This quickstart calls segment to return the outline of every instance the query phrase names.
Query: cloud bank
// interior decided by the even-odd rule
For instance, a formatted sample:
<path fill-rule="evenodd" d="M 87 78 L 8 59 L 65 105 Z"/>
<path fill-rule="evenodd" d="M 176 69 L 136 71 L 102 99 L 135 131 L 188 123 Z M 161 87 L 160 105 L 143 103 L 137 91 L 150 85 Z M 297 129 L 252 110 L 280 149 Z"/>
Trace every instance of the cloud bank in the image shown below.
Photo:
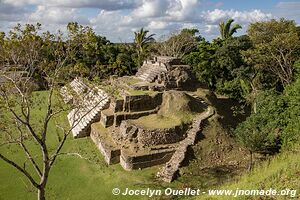
<path fill-rule="evenodd" d="M 131 42 L 133 39 L 133 32 L 143 27 L 156 34 L 157 37 L 185 27 L 192 28 L 198 28 L 203 36 L 209 39 L 217 37 L 218 33 L 218 22 L 232 18 L 238 23 L 245 27 L 252 22 L 270 19 L 274 17 L 271 13 L 256 9 L 245 10 L 241 11 L 236 9 L 222 9 L 223 2 L 211 3 L 207 4 L 207 0 L 17 0 L 2 0 L 0 3 L 0 29 L 8 29 L 17 23 L 32 23 L 39 22 L 43 24 L 45 28 L 54 31 L 58 29 L 65 29 L 67 23 L 71 21 L 76 21 L 82 24 L 92 26 L 97 33 L 105 36 L 109 39 L 115 42 Z M 278 3 L 278 7 L 296 6 L 293 4 L 288 4 Z"/>

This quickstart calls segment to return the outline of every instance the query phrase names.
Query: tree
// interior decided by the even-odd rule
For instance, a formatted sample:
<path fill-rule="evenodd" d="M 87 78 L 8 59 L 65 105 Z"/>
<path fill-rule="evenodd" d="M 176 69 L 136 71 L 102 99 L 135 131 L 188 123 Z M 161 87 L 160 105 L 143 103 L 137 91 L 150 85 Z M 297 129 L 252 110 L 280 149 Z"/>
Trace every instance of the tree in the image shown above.
<path fill-rule="evenodd" d="M 248 74 L 252 73 L 252 69 L 246 65 L 240 52 L 243 50 L 247 50 L 251 47 L 251 43 L 248 37 L 244 35 L 244 36 L 230 38 L 224 41 L 219 39 L 215 40 L 210 43 L 206 41 L 201 41 L 198 46 L 198 51 L 193 52 L 187 55 L 184 59 L 187 63 L 191 65 L 197 77 L 201 82 L 206 84 L 212 89 L 227 95 L 232 98 L 240 100 L 244 97 L 241 85 L 240 84 L 240 79 L 247 78 Z"/>
<path fill-rule="evenodd" d="M 282 129 L 282 147 L 285 149 L 291 149 L 295 144 L 299 143 L 300 137 L 300 125 L 299 121 L 300 117 L 300 78 L 299 74 L 297 74 L 298 76 L 296 80 L 290 85 L 285 88 L 283 95 L 287 105 L 283 114 L 284 118 L 286 122 L 286 126 L 285 127 L 281 127 Z M 300 67 L 300 62 L 299 65 Z"/>
<path fill-rule="evenodd" d="M 96 34 L 91 27 L 81 25 L 76 22 L 72 22 L 67 25 L 69 39 L 68 41 L 73 48 L 74 49 L 70 60 L 64 70 L 72 73 L 65 73 L 64 81 L 77 76 L 82 76 L 91 80 L 107 78 L 112 75 L 122 76 L 131 74 L 135 72 L 136 63 L 141 63 L 142 61 L 147 55 L 149 51 L 150 41 L 153 40 L 152 36 L 147 36 L 147 31 L 138 32 L 138 39 L 139 47 L 126 44 L 113 44 L 104 37 L 97 35 Z M 140 57 L 137 58 L 137 53 Z"/>
<path fill-rule="evenodd" d="M 137 32 L 134 32 L 135 37 L 134 40 L 135 45 L 137 54 L 137 63 L 138 67 L 140 67 L 142 63 L 143 59 L 145 59 L 146 56 L 148 52 L 147 52 L 150 43 L 154 42 L 154 38 L 152 37 L 156 34 L 151 34 L 147 36 L 147 35 L 149 31 L 142 28 Z"/>
<path fill-rule="evenodd" d="M 297 29 L 295 25 L 295 22 L 290 20 L 280 19 L 279 21 L 273 20 L 265 22 L 257 22 L 250 25 L 248 29 L 248 34 L 250 38 L 254 45 L 254 47 L 244 52 L 244 56 L 247 63 L 254 66 L 254 67 L 272 75 L 274 79 L 269 79 L 269 82 L 273 81 L 276 83 L 270 83 L 274 85 L 279 82 L 283 86 L 290 84 L 294 79 L 295 70 L 294 65 L 295 61 L 299 59 L 300 43 L 299 37 L 297 33 Z"/>
<path fill-rule="evenodd" d="M 300 78 L 298 73 L 297 75 L 297 79 L 291 84 L 287 86 L 282 93 L 276 92 L 275 89 L 257 92 L 256 98 L 257 110 L 252 112 L 252 113 L 245 121 L 238 125 L 237 129 L 235 131 L 236 138 L 249 150 L 250 154 L 254 152 L 265 153 L 274 153 L 281 149 L 291 149 L 294 145 L 299 143 L 300 135 L 300 126 L 299 122 L 300 114 Z"/>
<path fill-rule="evenodd" d="M 252 73 L 252 69 L 244 62 L 241 52 L 248 49 L 252 46 L 251 42 L 248 36 L 244 35 L 242 36 L 229 38 L 223 42 L 221 46 L 216 50 L 215 55 L 215 61 L 214 66 L 218 69 L 216 74 L 217 78 L 216 89 L 219 93 L 223 93 L 232 98 L 234 98 L 240 101 L 244 100 L 243 98 L 242 89 L 240 85 L 240 80 Z"/>
<path fill-rule="evenodd" d="M 54 120 L 61 113 L 70 108 L 63 107 L 56 95 L 59 84 L 58 78 L 63 67 L 70 58 L 72 50 L 72 46 L 64 42 L 60 34 L 56 36 L 48 33 L 44 33 L 39 36 L 36 31 L 40 27 L 39 23 L 37 26 L 31 25 L 26 25 L 24 29 L 19 25 L 12 31 L 8 37 L 4 39 L 6 44 L 1 50 L 4 56 L 4 60 L 6 68 L 0 70 L 0 77 L 5 79 L 6 81 L 0 84 L 0 109 L 1 113 L 9 113 L 10 118 L 2 120 L 7 126 L 1 126 L 1 142 L 0 147 L 3 148 L 11 145 L 15 145 L 21 149 L 29 162 L 30 162 L 33 170 L 29 170 L 25 165 L 8 157 L 6 153 L 0 152 L 0 159 L 13 167 L 25 176 L 28 180 L 38 191 L 38 200 L 45 200 L 45 191 L 50 172 L 65 143 L 67 138 L 71 131 L 79 122 L 81 118 L 72 124 L 70 128 L 63 126 L 57 122 L 56 125 L 61 132 L 58 138 L 57 146 L 48 146 L 47 139 L 50 134 L 55 134 L 49 132 L 49 123 Z M 41 119 L 37 119 L 31 110 L 35 106 L 32 100 L 33 96 L 30 84 L 37 70 L 46 81 L 48 91 L 46 111 L 43 115 Z M 25 66 L 27 73 L 25 77 L 17 73 L 15 66 Z M 47 53 L 48 57 L 47 62 L 43 61 L 43 53 Z M 33 154 L 33 149 L 38 149 L 38 155 Z M 37 45 L 37 37 L 39 41 L 43 45 Z M 11 124 L 14 126 L 10 129 L 6 127 Z"/>
<path fill-rule="evenodd" d="M 170 56 L 178 58 L 181 58 L 190 53 L 196 50 L 197 48 L 198 43 L 203 39 L 200 35 L 196 35 L 200 32 L 196 29 L 183 29 L 179 32 L 175 32 L 170 35 L 166 40 L 159 43 L 157 49 L 160 55 Z"/>
<path fill-rule="evenodd" d="M 89 69 L 95 64 L 97 59 L 98 59 L 99 47 L 97 40 L 96 34 L 94 32 L 91 28 L 87 26 L 85 27 L 81 25 L 80 25 L 76 22 L 72 22 L 67 24 L 67 26 L 69 42 L 73 49 L 72 56 L 69 62 L 70 64 L 67 68 L 73 67 L 72 73 L 73 77 L 79 76 L 83 74 L 84 74 L 86 78 L 89 74 Z"/>
<path fill-rule="evenodd" d="M 237 30 L 242 28 L 241 25 L 237 24 L 235 24 L 232 28 L 231 25 L 234 21 L 233 19 L 229 19 L 226 23 L 224 21 L 220 22 L 219 26 L 220 36 L 221 34 L 221 39 L 225 40 L 231 37 L 232 37 L 233 34 L 237 32 Z"/>
<path fill-rule="evenodd" d="M 281 95 L 276 94 L 274 91 L 266 91 L 258 94 L 256 98 L 257 98 L 257 112 L 250 115 L 245 121 L 238 125 L 235 131 L 235 136 L 238 142 L 240 142 L 244 147 L 248 149 L 250 155 L 249 170 L 252 168 L 253 162 L 253 153 L 272 154 L 277 153 L 281 145 L 280 131 L 282 127 L 286 125 L 284 114 L 286 103 Z"/>
<path fill-rule="evenodd" d="M 215 89 L 217 79 L 216 74 L 218 73 L 216 67 L 215 69 L 214 60 L 214 55 L 218 47 L 214 43 L 210 43 L 204 40 L 199 43 L 199 44 L 196 51 L 186 55 L 184 58 L 184 61 L 189 64 L 192 68 L 198 80 L 203 83 L 207 85 L 212 89 Z"/>

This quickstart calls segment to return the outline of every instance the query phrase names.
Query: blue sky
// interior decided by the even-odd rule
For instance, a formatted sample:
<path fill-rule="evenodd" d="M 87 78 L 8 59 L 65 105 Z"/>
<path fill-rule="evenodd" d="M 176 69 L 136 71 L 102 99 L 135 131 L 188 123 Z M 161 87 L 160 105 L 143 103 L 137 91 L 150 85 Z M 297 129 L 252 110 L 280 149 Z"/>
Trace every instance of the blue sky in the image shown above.
<path fill-rule="evenodd" d="M 156 35 L 157 40 L 165 39 L 170 33 L 177 31 L 183 28 L 196 28 L 200 30 L 200 34 L 209 40 L 218 37 L 218 23 L 229 18 L 233 18 L 235 22 L 241 24 L 243 28 L 237 34 L 244 34 L 249 24 L 258 21 L 273 19 L 285 18 L 295 20 L 297 24 L 300 24 L 300 0 L 285 1 L 283 0 L 0 0 L 0 31 L 6 31 L 10 29 L 18 23 L 33 23 L 40 22 L 45 30 L 55 31 L 60 30 L 65 31 L 66 24 L 71 21 L 76 21 L 82 24 L 93 27 L 96 33 L 104 36 L 114 42 L 131 42 L 133 39 L 133 32 L 143 27 Z"/>

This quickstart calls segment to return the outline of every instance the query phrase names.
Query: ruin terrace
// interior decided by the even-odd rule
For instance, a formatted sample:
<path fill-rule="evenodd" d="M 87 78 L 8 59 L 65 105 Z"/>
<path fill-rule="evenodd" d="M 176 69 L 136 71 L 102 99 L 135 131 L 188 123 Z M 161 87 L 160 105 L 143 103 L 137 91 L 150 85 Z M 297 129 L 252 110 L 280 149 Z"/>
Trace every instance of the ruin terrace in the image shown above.
<path fill-rule="evenodd" d="M 154 59 L 145 61 L 135 76 L 127 76 L 104 81 L 97 85 L 88 83 L 79 78 L 75 78 L 72 82 L 61 88 L 61 93 L 66 103 L 76 105 L 74 109 L 68 114 L 68 119 L 71 127 L 74 127 L 72 131 L 74 138 L 87 137 L 89 136 L 103 155 L 105 160 L 109 164 L 115 164 L 120 163 L 125 170 L 129 170 L 140 169 L 157 165 L 166 164 L 156 175 L 165 181 L 170 182 L 175 178 L 176 173 L 185 157 L 188 146 L 195 144 L 197 134 L 201 129 L 201 122 L 215 113 L 212 108 L 201 98 L 197 96 L 192 92 L 186 89 L 195 83 L 190 67 L 187 65 L 182 64 L 180 60 L 170 57 L 155 57 Z"/>

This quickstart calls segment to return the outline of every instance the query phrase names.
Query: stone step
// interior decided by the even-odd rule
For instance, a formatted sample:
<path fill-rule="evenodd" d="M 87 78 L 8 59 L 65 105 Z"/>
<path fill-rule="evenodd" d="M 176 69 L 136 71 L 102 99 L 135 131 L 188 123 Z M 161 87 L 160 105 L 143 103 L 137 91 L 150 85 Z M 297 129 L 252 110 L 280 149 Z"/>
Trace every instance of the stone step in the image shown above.
<path fill-rule="evenodd" d="M 75 123 L 77 124 L 74 128 L 72 132 L 74 138 L 83 137 L 87 135 L 86 131 L 87 131 L 91 124 L 92 123 L 99 119 L 101 110 L 102 110 L 108 107 L 109 99 L 108 97 L 103 98 L 103 96 L 99 102 L 94 101 L 87 101 L 86 103 L 86 107 L 80 109 L 79 111 L 74 109 L 68 114 L 68 119 L 71 126 L 74 122 Z M 81 120 L 78 124 L 76 120 Z"/>
<path fill-rule="evenodd" d="M 197 116 L 195 120 L 193 122 L 192 128 L 187 132 L 187 136 L 184 140 L 179 143 L 179 147 L 175 152 L 171 158 L 166 164 L 157 174 L 157 176 L 161 178 L 164 181 L 168 182 L 172 182 L 174 178 L 175 174 L 178 170 L 185 157 L 187 150 L 188 146 L 194 144 L 197 132 L 201 129 L 201 121 L 209 117 L 214 114 L 214 111 L 209 107 L 208 111 Z"/>

